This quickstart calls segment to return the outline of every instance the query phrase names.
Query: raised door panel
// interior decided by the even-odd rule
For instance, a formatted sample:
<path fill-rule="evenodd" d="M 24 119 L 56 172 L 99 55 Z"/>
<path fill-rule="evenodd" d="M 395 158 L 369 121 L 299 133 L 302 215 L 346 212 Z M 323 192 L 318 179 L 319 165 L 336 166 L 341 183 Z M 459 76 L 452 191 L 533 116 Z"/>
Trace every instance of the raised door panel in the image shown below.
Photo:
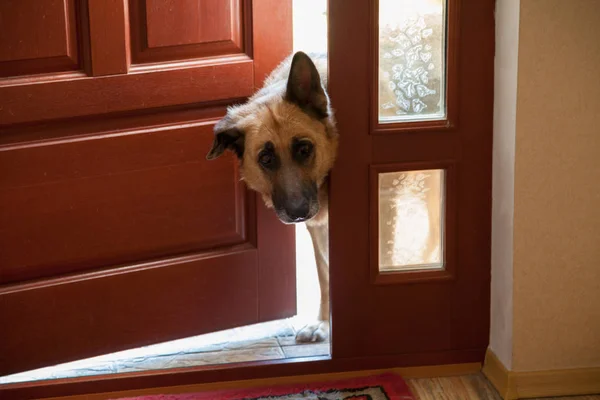
<path fill-rule="evenodd" d="M 8 82 L 4 85 L 0 80 L 0 126 L 14 124 L 129 111 L 158 108 L 184 104 L 197 104 L 249 97 L 254 91 L 253 60 L 240 60 L 232 62 L 197 65 L 181 68 L 141 71 L 133 73 L 96 78 L 92 77 L 82 77 L 48 81 L 38 85 L 28 81 L 15 84 Z M 23 96 L 27 96 L 27 101 L 22 101 Z"/>
<path fill-rule="evenodd" d="M 2 268 L 0 282 L 4 283 L 117 265 L 245 242 L 245 190 L 240 182 L 233 156 L 212 163 L 206 162 L 203 156 L 212 141 L 212 123 L 191 123 L 184 127 L 158 128 L 93 136 L 87 139 L 60 140 L 46 144 L 36 144 L 0 151 L 0 167 L 5 177 L 0 184 L 0 264 Z"/>
<path fill-rule="evenodd" d="M 232 1 L 228 0 L 146 0 L 146 21 L 148 44 L 149 48 L 163 47 L 205 43 L 219 41 L 232 41 Z"/>
<path fill-rule="evenodd" d="M 140 63 L 197 59 L 224 55 L 243 54 L 246 49 L 245 42 L 249 42 L 249 35 L 244 39 L 244 29 L 250 16 L 249 9 L 244 9 L 241 0 L 130 0 L 132 59 L 134 63 Z"/>
<path fill-rule="evenodd" d="M 79 69 L 78 49 L 79 41 L 77 17 L 78 13 L 75 0 L 2 0 L 0 4 L 0 25 L 2 32 L 0 36 L 0 77 L 74 70 Z"/>
<path fill-rule="evenodd" d="M 0 288 L 0 315 L 3 322 L 10 323 L 10 329 L 3 329 L 0 347 L 0 376 L 10 373 L 137 347 L 258 322 L 257 306 L 259 293 L 257 251 L 245 245 L 235 251 L 217 252 L 145 263 L 113 270 L 102 274 L 93 273 L 47 280 L 35 283 Z"/>

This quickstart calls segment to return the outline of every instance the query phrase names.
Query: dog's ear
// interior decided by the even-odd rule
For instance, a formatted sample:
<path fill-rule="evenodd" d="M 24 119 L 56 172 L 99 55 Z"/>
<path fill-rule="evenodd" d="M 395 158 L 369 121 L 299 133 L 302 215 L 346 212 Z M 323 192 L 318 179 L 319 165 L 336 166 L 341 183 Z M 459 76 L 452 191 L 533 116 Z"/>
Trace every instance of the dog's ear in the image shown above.
<path fill-rule="evenodd" d="M 287 84 L 286 95 L 286 100 L 296 104 L 305 111 L 319 118 L 324 118 L 328 116 L 328 99 L 322 87 L 319 74 L 312 60 L 304 52 L 297 52 L 293 57 Z"/>
<path fill-rule="evenodd" d="M 233 119 L 228 115 L 216 124 L 214 128 L 214 139 L 212 147 L 206 156 L 207 160 L 211 160 L 220 157 L 226 149 L 233 151 L 239 159 L 243 158 L 245 137 L 243 132 L 235 126 Z"/>

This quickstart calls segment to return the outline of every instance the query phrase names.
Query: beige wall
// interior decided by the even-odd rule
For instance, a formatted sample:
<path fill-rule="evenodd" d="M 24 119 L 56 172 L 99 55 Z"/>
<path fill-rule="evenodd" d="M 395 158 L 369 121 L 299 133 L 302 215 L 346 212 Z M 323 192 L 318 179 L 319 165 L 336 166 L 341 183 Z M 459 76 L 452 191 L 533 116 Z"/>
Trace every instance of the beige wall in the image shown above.
<path fill-rule="evenodd" d="M 513 370 L 520 371 L 600 366 L 600 0 L 521 0 L 520 16 L 515 165 L 513 297 L 514 306 L 513 335 Z"/>
<path fill-rule="evenodd" d="M 600 0 L 520 0 L 517 81 L 511 80 L 510 67 L 516 56 L 502 46 L 508 31 L 507 19 L 502 20 L 502 9 L 514 0 L 498 0 L 497 38 L 495 140 L 494 182 L 493 245 L 491 347 L 508 368 L 515 371 L 533 371 L 600 366 Z M 511 88 L 516 86 L 516 129 L 512 130 Z M 510 182 L 514 178 L 514 220 L 510 222 Z M 514 140 L 514 172 L 509 155 L 511 139 Z M 503 205 L 505 213 L 498 211 Z"/>
<path fill-rule="evenodd" d="M 519 26 L 519 0 L 501 0 L 497 2 L 496 17 L 496 48 L 495 71 L 494 113 L 493 181 L 492 226 L 492 260 L 490 346 L 503 364 L 510 369 L 512 365 L 513 295 L 513 251 L 514 185 L 515 145 Z"/>

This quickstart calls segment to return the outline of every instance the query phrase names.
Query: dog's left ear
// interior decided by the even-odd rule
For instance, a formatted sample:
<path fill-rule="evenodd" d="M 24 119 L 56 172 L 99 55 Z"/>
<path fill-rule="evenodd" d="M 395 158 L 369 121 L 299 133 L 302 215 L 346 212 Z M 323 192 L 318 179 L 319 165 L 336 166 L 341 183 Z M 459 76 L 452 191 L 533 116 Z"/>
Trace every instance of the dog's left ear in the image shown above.
<path fill-rule="evenodd" d="M 205 159 L 211 160 L 217 158 L 222 155 L 224 151 L 228 149 L 234 152 L 240 160 L 243 156 L 244 150 L 245 137 L 243 132 L 235 126 L 235 123 L 229 115 L 226 116 L 214 126 L 214 138 L 212 146 Z"/>
<path fill-rule="evenodd" d="M 326 118 L 328 115 L 328 99 L 322 87 L 319 74 L 313 62 L 308 55 L 302 52 L 296 52 L 291 63 L 290 73 L 288 79 L 286 93 L 286 100 L 296 104 L 302 109 L 320 118 Z"/>

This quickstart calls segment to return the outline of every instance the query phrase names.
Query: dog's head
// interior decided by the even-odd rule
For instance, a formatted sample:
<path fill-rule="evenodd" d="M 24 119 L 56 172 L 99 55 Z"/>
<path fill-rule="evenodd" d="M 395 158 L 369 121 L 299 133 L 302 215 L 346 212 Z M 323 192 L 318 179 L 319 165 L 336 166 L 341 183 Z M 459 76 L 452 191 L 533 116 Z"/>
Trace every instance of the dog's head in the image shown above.
<path fill-rule="evenodd" d="M 280 220 L 285 223 L 303 222 L 312 218 L 319 212 L 319 190 L 333 165 L 337 149 L 337 135 L 328 96 L 323 89 L 318 71 L 313 62 L 306 54 L 298 52 L 293 57 L 285 89 L 276 85 L 266 87 L 244 105 L 229 109 L 226 116 L 216 124 L 214 141 L 206 159 L 218 158 L 225 150 L 232 150 L 240 160 L 241 175 L 249 187 L 261 194 L 266 205 L 274 208 Z"/>

